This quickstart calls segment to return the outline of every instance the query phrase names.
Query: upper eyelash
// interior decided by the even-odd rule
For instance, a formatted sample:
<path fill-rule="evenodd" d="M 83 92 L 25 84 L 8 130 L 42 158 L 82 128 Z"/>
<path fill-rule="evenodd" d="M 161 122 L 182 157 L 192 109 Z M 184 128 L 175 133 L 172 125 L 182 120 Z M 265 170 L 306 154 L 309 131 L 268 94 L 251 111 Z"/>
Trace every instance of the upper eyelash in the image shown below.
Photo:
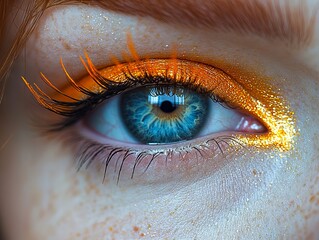
<path fill-rule="evenodd" d="M 52 83 L 44 74 L 40 74 L 42 80 L 59 94 L 71 100 L 72 101 L 62 101 L 51 97 L 45 93 L 34 83 L 34 87 L 24 78 L 22 78 L 29 89 L 40 104 L 45 108 L 61 116 L 66 117 L 62 122 L 54 123 L 50 128 L 51 131 L 58 131 L 74 124 L 87 113 L 95 108 L 99 104 L 104 101 L 122 93 L 138 87 L 156 86 L 156 87 L 168 85 L 171 87 L 181 87 L 195 91 L 200 94 L 210 97 L 213 101 L 218 103 L 227 108 L 236 108 L 226 101 L 208 91 L 198 84 L 195 84 L 196 80 L 196 77 L 191 78 L 188 76 L 181 76 L 181 78 L 189 80 L 187 82 L 179 83 L 167 73 L 166 76 L 150 76 L 145 69 L 141 69 L 143 74 L 142 76 L 137 77 L 132 74 L 127 66 L 126 73 L 123 69 L 123 73 L 126 77 L 126 81 L 122 82 L 116 82 L 102 76 L 93 64 L 86 53 L 86 57 L 87 63 L 81 56 L 80 59 L 90 77 L 104 91 L 95 92 L 77 84 L 75 80 L 70 76 L 65 67 L 62 60 L 60 61 L 62 69 L 67 77 L 68 81 L 75 90 L 81 93 L 86 97 L 82 99 L 77 99 L 64 93 L 54 85 Z"/>

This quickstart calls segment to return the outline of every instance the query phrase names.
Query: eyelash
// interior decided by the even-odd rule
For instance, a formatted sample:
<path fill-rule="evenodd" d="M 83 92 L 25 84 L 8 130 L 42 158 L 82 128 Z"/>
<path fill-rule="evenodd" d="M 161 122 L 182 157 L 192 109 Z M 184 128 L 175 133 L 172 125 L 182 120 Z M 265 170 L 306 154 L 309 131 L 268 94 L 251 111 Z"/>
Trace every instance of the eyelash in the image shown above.
<path fill-rule="evenodd" d="M 84 99 L 76 99 L 69 95 L 65 94 L 55 87 L 48 78 L 41 74 L 41 79 L 57 92 L 72 101 L 63 101 L 52 98 L 46 94 L 35 84 L 35 89 L 23 78 L 24 81 L 39 103 L 45 108 L 61 116 L 66 117 L 64 121 L 52 124 L 48 131 L 59 131 L 74 124 L 102 102 L 122 93 L 139 87 L 160 86 L 174 88 L 182 87 L 196 92 L 202 95 L 209 97 L 213 102 L 221 104 L 224 108 L 237 109 L 229 102 L 220 98 L 211 92 L 208 91 L 196 83 L 196 78 L 191 78 L 187 76 L 180 75 L 180 79 L 188 79 L 182 83 L 178 82 L 176 78 L 173 78 L 167 74 L 163 76 L 152 76 L 144 69 L 142 69 L 142 76 L 137 77 L 132 74 L 129 69 L 123 70 L 123 74 L 127 77 L 125 82 L 116 82 L 104 77 L 100 73 L 92 64 L 88 64 L 81 58 L 82 63 L 93 80 L 102 90 L 97 93 L 81 86 L 74 81 L 67 72 L 62 60 L 61 61 L 61 65 L 70 83 L 77 91 L 86 96 Z M 91 63 L 90 59 L 87 55 L 87 61 Z"/>
<path fill-rule="evenodd" d="M 145 160 L 148 162 L 143 164 L 147 166 L 143 169 L 138 169 L 144 174 L 155 160 L 165 155 L 165 165 L 167 166 L 169 159 L 173 159 L 176 155 L 181 160 L 187 158 L 187 155 L 193 155 L 195 151 L 195 159 L 201 158 L 205 160 L 205 156 L 210 157 L 214 152 L 214 155 L 221 155 L 224 161 L 229 155 L 242 149 L 245 153 L 250 151 L 247 147 L 237 139 L 230 135 L 221 136 L 208 139 L 200 144 L 183 146 L 177 149 L 172 147 L 166 149 L 153 151 L 148 149 L 149 150 L 140 151 L 128 148 L 103 144 L 86 139 L 84 140 L 79 137 L 77 133 L 72 133 L 72 137 L 67 137 L 68 143 L 72 142 L 76 149 L 75 159 L 77 159 L 77 170 L 79 171 L 83 168 L 87 169 L 94 163 L 98 162 L 103 164 L 104 171 L 103 176 L 103 184 L 107 175 L 107 171 L 112 161 L 115 160 L 116 162 L 114 170 L 116 174 L 116 183 L 119 183 L 124 164 L 128 157 L 134 155 L 134 164 L 131 170 L 130 179 L 134 179 L 135 172 L 141 162 Z"/>

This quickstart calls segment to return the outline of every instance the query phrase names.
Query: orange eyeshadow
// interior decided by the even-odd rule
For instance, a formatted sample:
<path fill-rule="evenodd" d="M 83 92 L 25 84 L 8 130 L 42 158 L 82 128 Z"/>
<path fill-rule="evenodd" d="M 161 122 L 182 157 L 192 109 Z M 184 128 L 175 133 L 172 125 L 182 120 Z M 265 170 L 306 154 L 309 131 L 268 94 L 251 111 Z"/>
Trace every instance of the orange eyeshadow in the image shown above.
<path fill-rule="evenodd" d="M 99 75 L 114 82 L 126 82 L 128 75 L 137 78 L 142 78 L 146 76 L 159 77 L 164 77 L 167 79 L 174 79 L 171 84 L 177 84 L 181 86 L 189 84 L 199 87 L 207 92 L 211 92 L 216 96 L 246 113 L 252 115 L 265 125 L 268 131 L 262 134 L 236 134 L 232 135 L 243 145 L 265 148 L 275 148 L 281 151 L 288 151 L 293 147 L 294 139 L 296 135 L 294 113 L 289 109 L 288 105 L 280 94 L 275 92 L 270 84 L 266 84 L 267 80 L 262 79 L 255 74 L 239 70 L 234 67 L 221 63 L 217 64 L 228 71 L 205 64 L 188 60 L 176 59 L 151 59 L 139 60 L 136 58 L 134 62 L 123 63 L 97 70 L 87 56 L 87 64 L 81 59 L 87 69 L 89 75 L 79 80 L 76 84 L 96 93 L 101 93 L 105 90 L 94 80 L 94 74 L 99 73 Z M 80 92 L 73 86 L 64 88 L 63 93 L 74 98 L 84 98 L 83 93 Z M 59 100 L 65 99 L 65 97 L 59 95 L 55 97 Z"/>

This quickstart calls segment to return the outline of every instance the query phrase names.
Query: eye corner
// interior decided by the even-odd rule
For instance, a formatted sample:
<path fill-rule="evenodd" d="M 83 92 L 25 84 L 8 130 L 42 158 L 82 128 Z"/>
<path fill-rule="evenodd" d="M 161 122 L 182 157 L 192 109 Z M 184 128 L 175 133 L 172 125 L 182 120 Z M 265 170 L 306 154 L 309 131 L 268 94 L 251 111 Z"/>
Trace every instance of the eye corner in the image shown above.
<path fill-rule="evenodd" d="M 265 149 L 272 149 L 277 150 L 280 152 L 287 152 L 293 149 L 295 144 L 295 139 L 298 134 L 295 125 L 295 119 L 292 112 L 288 111 L 286 107 L 284 111 L 279 114 L 273 115 L 266 114 L 266 111 L 263 111 L 264 115 L 263 117 L 267 120 L 263 120 L 263 123 L 266 129 L 266 131 L 260 134 L 255 134 L 242 136 L 238 136 L 240 141 L 244 142 L 247 146 L 252 146 Z"/>

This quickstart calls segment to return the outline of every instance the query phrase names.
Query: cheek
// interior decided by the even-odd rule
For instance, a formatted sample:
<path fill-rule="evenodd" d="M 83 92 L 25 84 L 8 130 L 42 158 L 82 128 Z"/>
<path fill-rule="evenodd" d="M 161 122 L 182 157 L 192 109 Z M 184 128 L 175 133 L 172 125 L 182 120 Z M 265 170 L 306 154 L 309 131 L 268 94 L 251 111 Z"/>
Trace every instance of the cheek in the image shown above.
<path fill-rule="evenodd" d="M 1 194 L 0 205 L 0 213 L 5 216 L 5 226 L 12 239 L 36 240 L 41 239 L 105 239 L 111 236 L 116 239 L 135 239 L 150 233 L 152 224 L 146 221 L 145 213 L 142 206 L 134 203 L 126 205 L 113 201 L 116 194 L 121 194 L 118 189 L 114 190 L 106 184 L 103 185 L 101 175 L 96 176 L 96 171 L 84 171 L 90 173 L 85 175 L 76 171 L 76 166 L 71 158 L 72 154 L 66 151 L 60 146 L 51 142 L 46 142 L 41 139 L 10 143 L 16 148 L 8 147 L 6 153 L 2 153 L 1 158 L 2 159 L 0 173 L 1 178 L 0 189 L 6 194 Z"/>
<path fill-rule="evenodd" d="M 37 141 L 31 140 L 27 141 L 21 139 L 21 141 L 12 142 L 7 151 L 5 158 L 7 163 L 5 169 L 1 169 L 5 174 L 5 185 L 1 185 L 1 188 L 5 188 L 7 193 L 3 199 L 2 206 L 7 206 L 2 210 L 7 211 L 7 219 L 9 223 L 10 232 L 14 234 L 18 234 L 14 239 L 25 239 L 25 235 L 21 236 L 19 234 L 27 234 L 28 239 L 47 239 L 46 234 L 56 235 L 57 226 L 67 214 L 73 214 L 66 211 L 68 207 L 75 204 L 78 198 L 73 190 L 78 186 L 76 178 L 71 179 L 72 173 L 69 160 L 60 157 L 54 145 L 50 145 L 49 149 L 44 146 L 42 141 Z M 70 229 L 65 230 L 70 231 Z"/>
<path fill-rule="evenodd" d="M 305 239 L 306 235 L 310 239 L 317 239 L 319 235 L 318 227 L 319 223 L 319 144 L 319 132 L 318 128 L 319 118 L 318 112 L 314 106 L 318 106 L 319 102 L 318 96 L 319 86 L 317 79 L 308 79 L 309 77 L 305 76 L 297 81 L 292 85 L 298 90 L 298 96 L 295 89 L 289 93 L 290 102 L 295 110 L 299 132 L 298 136 L 296 140 L 297 144 L 296 150 L 287 164 L 287 176 L 293 176 L 292 180 L 288 181 L 286 185 L 287 190 L 287 201 L 286 206 L 287 210 L 285 214 L 278 218 L 280 222 L 288 222 L 295 218 L 294 226 L 298 239 Z"/>
<path fill-rule="evenodd" d="M 1 171 L 5 181 L 1 181 L 0 189 L 7 192 L 1 200 L 0 210 L 6 214 L 6 224 L 14 239 L 38 240 L 43 239 L 135 239 L 143 237 L 157 239 L 176 237 L 186 238 L 198 234 L 205 236 L 215 234 L 217 229 L 223 236 L 224 224 L 212 226 L 213 222 L 222 222 L 218 217 L 224 218 L 224 205 L 215 205 L 222 197 L 218 192 L 218 186 L 213 187 L 211 179 L 203 182 L 191 185 L 179 191 L 152 199 L 133 196 L 134 192 L 129 189 L 123 188 L 106 183 L 102 185 L 102 177 L 93 169 L 89 169 L 84 172 L 76 172 L 76 166 L 71 158 L 72 154 L 59 145 L 53 142 L 25 138 L 20 142 L 14 142 L 15 148 L 8 148 L 6 156 L 7 161 Z M 224 223 L 228 230 L 230 223 Z M 242 220 L 243 225 L 247 224 Z M 158 190 L 156 186 L 151 186 Z M 140 198 L 140 202 L 135 200 Z M 229 236 L 233 234 L 229 231 Z"/>

